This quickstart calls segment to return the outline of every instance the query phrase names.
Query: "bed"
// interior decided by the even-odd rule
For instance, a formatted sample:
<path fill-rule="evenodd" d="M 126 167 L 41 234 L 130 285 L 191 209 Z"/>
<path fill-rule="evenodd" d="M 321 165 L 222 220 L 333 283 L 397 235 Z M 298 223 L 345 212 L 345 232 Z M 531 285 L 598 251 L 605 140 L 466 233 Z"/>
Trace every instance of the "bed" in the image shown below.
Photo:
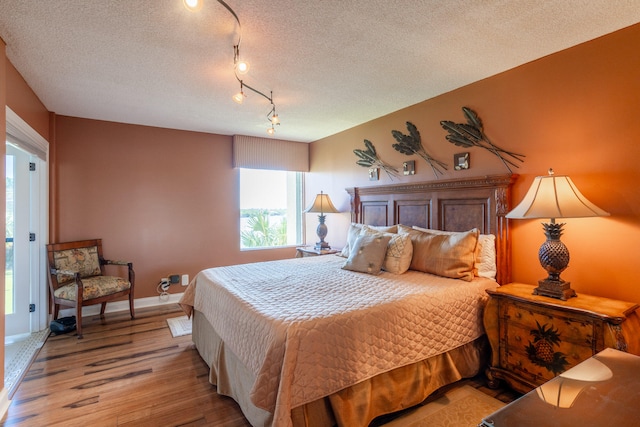
<path fill-rule="evenodd" d="M 510 206 L 510 189 L 517 175 L 500 175 L 466 179 L 355 188 L 347 189 L 351 202 L 351 223 L 345 249 L 340 254 L 213 268 L 201 271 L 189 285 L 180 302 L 184 310 L 193 317 L 193 342 L 210 369 L 210 381 L 219 393 L 235 399 L 253 426 L 366 426 L 378 416 L 416 405 L 438 388 L 478 373 L 486 360 L 487 350 L 481 316 L 486 298 L 486 291 L 510 280 L 508 213 Z M 493 268 L 482 267 L 478 260 L 486 258 L 488 246 L 492 246 Z"/>

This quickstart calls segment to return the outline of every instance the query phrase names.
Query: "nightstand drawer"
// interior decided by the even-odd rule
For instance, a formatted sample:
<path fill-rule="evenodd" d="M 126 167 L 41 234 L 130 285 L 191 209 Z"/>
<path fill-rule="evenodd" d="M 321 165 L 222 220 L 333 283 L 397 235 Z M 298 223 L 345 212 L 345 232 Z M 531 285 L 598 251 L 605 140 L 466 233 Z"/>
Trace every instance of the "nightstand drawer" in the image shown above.
<path fill-rule="evenodd" d="M 519 326 L 530 332 L 532 340 L 540 336 L 543 339 L 555 336 L 559 338 L 558 342 L 569 342 L 593 348 L 595 347 L 594 338 L 596 334 L 595 328 L 596 326 L 593 320 L 567 315 L 569 313 L 553 312 L 527 304 L 520 305 L 507 305 L 505 308 L 507 321 L 503 323 L 507 327 Z"/>
<path fill-rule="evenodd" d="M 593 347 L 590 343 L 582 342 L 579 337 L 569 340 L 563 336 L 556 324 L 565 325 L 565 319 L 547 319 L 545 324 L 542 319 L 538 319 L 538 325 L 534 320 L 533 325 L 505 322 L 503 336 L 504 337 L 500 360 L 503 368 L 514 372 L 533 383 L 538 383 L 549 380 L 565 370 L 594 355 Z M 577 322 L 569 322 L 567 326 L 575 324 Z M 593 324 L 590 329 L 593 332 Z"/>

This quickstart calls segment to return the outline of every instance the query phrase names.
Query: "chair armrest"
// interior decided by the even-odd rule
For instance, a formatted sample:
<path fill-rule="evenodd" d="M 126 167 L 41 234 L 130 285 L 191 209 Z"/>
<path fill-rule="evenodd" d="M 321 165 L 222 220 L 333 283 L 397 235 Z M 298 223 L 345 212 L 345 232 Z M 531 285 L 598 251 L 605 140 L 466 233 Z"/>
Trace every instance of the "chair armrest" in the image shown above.
<path fill-rule="evenodd" d="M 132 263 L 127 261 L 117 260 L 102 260 L 102 263 L 105 265 L 112 265 L 129 266 L 131 265 L 132 267 Z"/>
<path fill-rule="evenodd" d="M 54 274 L 55 275 L 59 274 L 73 276 L 79 278 L 79 272 L 78 272 L 71 270 L 60 270 L 53 268 L 50 269 L 50 274 Z"/>
<path fill-rule="evenodd" d="M 128 277 L 132 287 L 133 290 L 133 288 L 135 280 L 135 273 L 133 269 L 133 264 L 132 262 L 113 260 L 108 260 L 100 258 L 100 264 L 102 265 L 106 265 L 127 266 L 128 268 Z"/>

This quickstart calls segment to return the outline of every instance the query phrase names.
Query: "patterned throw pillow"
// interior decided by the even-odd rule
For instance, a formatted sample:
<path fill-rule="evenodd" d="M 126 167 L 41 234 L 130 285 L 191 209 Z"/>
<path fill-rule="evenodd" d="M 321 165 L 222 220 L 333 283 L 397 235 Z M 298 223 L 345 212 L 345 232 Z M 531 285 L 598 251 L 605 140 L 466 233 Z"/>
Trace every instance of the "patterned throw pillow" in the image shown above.
<path fill-rule="evenodd" d="M 391 238 L 389 235 L 377 234 L 373 235 L 365 234 L 357 237 L 351 250 L 348 258 L 345 262 L 342 268 L 346 270 L 361 272 L 371 274 L 379 274 L 383 264 L 387 250 L 387 246 Z"/>
<path fill-rule="evenodd" d="M 361 233 L 363 227 L 368 227 L 375 230 L 380 232 L 397 233 L 397 225 L 387 226 L 371 226 L 355 223 L 351 223 L 348 230 L 347 239 L 345 245 L 339 255 L 343 257 L 348 258 L 350 254 L 350 249 L 353 245 L 356 239 Z"/>
<path fill-rule="evenodd" d="M 391 237 L 390 241 L 389 241 L 385 258 L 382 269 L 395 274 L 404 274 L 409 268 L 411 263 L 413 252 L 413 247 L 409 234 L 400 234 L 382 233 Z M 364 225 L 362 231 L 363 234 L 375 234 L 380 232 L 374 228 Z"/>

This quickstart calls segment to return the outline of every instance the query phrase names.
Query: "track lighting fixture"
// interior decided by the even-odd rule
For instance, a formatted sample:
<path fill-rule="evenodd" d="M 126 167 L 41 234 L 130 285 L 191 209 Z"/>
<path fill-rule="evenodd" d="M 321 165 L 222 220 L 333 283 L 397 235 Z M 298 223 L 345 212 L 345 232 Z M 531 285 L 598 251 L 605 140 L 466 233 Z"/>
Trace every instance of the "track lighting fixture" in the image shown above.
<path fill-rule="evenodd" d="M 273 95 L 271 91 L 271 97 L 269 98 L 271 102 L 272 108 L 268 114 L 267 115 L 268 120 L 271 122 L 271 127 L 267 129 L 267 133 L 272 136 L 275 132 L 274 124 L 275 125 L 280 125 L 280 121 L 275 109 L 275 105 L 272 100 Z"/>
<path fill-rule="evenodd" d="M 233 47 L 233 53 L 234 74 L 240 85 L 240 92 L 236 93 L 232 98 L 237 104 L 242 104 L 246 96 L 243 89 L 246 88 L 268 100 L 272 107 L 267 116 L 271 126 L 267 129 L 267 133 L 272 136 L 275 132 L 275 125 L 280 125 L 280 120 L 276 112 L 275 105 L 273 101 L 273 93 L 271 91 L 269 96 L 253 87 L 246 84 L 240 77 L 246 75 L 249 70 L 249 64 L 245 61 L 240 59 L 240 44 L 242 35 L 240 22 L 238 17 L 234 10 L 223 0 L 216 0 L 227 9 L 235 19 L 238 25 L 238 41 Z M 200 10 L 204 0 L 183 0 L 184 6 L 189 10 L 194 12 Z"/>

